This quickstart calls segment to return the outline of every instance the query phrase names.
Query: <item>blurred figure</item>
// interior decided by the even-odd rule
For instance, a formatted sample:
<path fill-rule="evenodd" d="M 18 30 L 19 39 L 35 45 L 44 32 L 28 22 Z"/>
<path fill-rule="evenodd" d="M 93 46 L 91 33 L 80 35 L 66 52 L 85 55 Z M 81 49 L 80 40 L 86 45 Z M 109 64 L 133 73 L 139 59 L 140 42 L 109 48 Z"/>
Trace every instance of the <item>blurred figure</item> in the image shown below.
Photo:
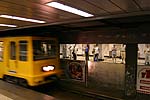
<path fill-rule="evenodd" d="M 145 57 L 145 64 L 148 65 L 150 64 L 150 49 L 147 44 L 145 51 L 144 49 Z"/>
<path fill-rule="evenodd" d="M 78 48 L 76 46 L 76 44 L 75 44 L 72 51 L 73 59 L 74 60 L 78 59 L 77 58 L 77 54 Z"/>
<path fill-rule="evenodd" d="M 72 59 L 72 54 L 73 46 L 71 44 L 68 49 L 69 49 L 69 58 Z"/>
<path fill-rule="evenodd" d="M 100 50 L 98 46 L 98 44 L 96 44 L 92 52 L 93 54 L 94 52 L 94 61 L 98 61 L 99 54 Z"/>
<path fill-rule="evenodd" d="M 85 48 L 85 60 L 89 60 L 89 44 L 87 44 Z"/>
<path fill-rule="evenodd" d="M 63 58 L 66 58 L 67 57 L 67 53 L 65 52 L 67 52 L 66 47 L 65 43 L 64 45 L 63 43 L 62 54 Z"/>
<path fill-rule="evenodd" d="M 112 50 L 112 59 L 115 64 L 116 62 L 116 58 L 117 50 L 115 46 L 116 45 L 113 45 Z"/>
<path fill-rule="evenodd" d="M 121 58 L 121 62 L 122 64 L 125 63 L 125 47 L 124 43 L 121 47 L 120 52 Z"/>

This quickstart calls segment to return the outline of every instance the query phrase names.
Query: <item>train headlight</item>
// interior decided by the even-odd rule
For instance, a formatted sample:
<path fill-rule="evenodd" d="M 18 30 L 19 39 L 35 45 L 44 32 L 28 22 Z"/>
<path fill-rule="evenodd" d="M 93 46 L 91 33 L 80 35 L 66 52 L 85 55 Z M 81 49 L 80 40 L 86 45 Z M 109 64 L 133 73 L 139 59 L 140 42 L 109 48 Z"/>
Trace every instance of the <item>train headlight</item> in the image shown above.
<path fill-rule="evenodd" d="M 51 71 L 52 71 L 56 68 L 52 65 L 47 65 L 49 66 L 44 66 L 42 67 L 42 71 L 46 72 Z"/>

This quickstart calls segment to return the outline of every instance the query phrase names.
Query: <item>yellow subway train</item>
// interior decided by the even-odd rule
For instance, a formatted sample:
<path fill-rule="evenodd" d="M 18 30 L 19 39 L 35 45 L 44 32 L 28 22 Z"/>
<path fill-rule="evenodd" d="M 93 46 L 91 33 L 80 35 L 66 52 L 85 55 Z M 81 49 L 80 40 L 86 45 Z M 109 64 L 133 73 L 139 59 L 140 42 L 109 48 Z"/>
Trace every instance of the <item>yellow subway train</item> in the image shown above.
<path fill-rule="evenodd" d="M 62 73 L 59 67 L 59 48 L 57 39 L 49 37 L 45 37 L 27 36 L 22 36 L 18 37 L 8 37 L 0 38 L 0 78 L 4 80 L 9 82 L 16 83 L 23 86 L 35 86 L 51 82 L 56 79 L 58 79 L 61 75 Z"/>

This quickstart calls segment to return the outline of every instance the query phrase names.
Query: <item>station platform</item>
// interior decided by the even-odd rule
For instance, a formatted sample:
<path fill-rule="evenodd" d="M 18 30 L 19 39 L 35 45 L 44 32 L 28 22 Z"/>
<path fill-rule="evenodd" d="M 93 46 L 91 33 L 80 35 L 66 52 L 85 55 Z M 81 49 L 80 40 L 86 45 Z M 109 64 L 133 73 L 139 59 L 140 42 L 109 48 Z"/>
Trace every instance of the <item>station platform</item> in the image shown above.
<path fill-rule="evenodd" d="M 101 87 L 101 90 L 98 90 L 94 88 L 89 88 L 84 86 L 80 84 L 75 83 L 77 84 L 76 85 L 70 81 L 62 80 L 61 84 L 63 88 L 67 90 L 68 91 L 84 95 L 94 97 L 92 98 L 96 98 L 93 100 L 149 100 L 150 96 L 150 95 L 146 94 L 138 93 L 138 91 L 135 97 L 127 97 L 124 95 L 124 91 L 116 91 L 115 89 L 111 89 L 111 90 L 107 88 Z M 71 90 L 70 88 L 71 86 Z"/>
<path fill-rule="evenodd" d="M 55 98 L 52 96 L 51 96 L 44 94 L 28 89 L 24 88 L 20 86 L 15 85 L 5 82 L 1 80 L 0 81 L 0 100 L 56 100 L 56 98 Z"/>
<path fill-rule="evenodd" d="M 90 67 L 89 66 L 87 79 L 86 83 L 85 80 L 79 80 L 75 78 L 70 78 L 68 73 L 70 72 L 66 69 L 66 75 L 67 77 L 62 80 L 61 84 L 63 88 L 69 91 L 77 93 L 84 95 L 91 96 L 97 99 L 93 99 L 95 100 L 149 100 L 150 96 L 150 95 L 139 93 L 137 92 L 136 96 L 134 97 L 129 97 L 125 96 L 124 83 L 125 83 L 124 80 L 125 64 L 122 64 L 119 58 L 118 58 L 116 63 L 113 63 L 112 59 L 111 58 L 105 59 L 107 60 L 96 62 L 91 62 L 91 65 L 93 65 L 91 68 L 95 68 L 91 70 Z M 65 59 L 66 60 L 62 60 L 62 66 L 66 66 L 63 68 L 67 68 L 69 65 L 71 61 Z M 139 60 L 138 64 L 140 65 L 144 65 L 144 60 Z M 76 60 L 77 63 L 78 62 L 82 65 L 81 61 L 78 61 Z M 68 63 L 63 63 L 63 62 L 67 62 Z M 85 69 L 83 66 L 83 70 Z M 73 62 L 75 62 L 76 61 L 72 61 Z M 102 77 L 105 76 L 107 77 Z M 83 74 L 85 74 L 84 72 Z M 83 62 L 83 59 L 82 60 Z M 109 69 L 111 70 L 108 70 Z"/>
<path fill-rule="evenodd" d="M 108 91 L 106 88 L 101 88 L 101 90 L 99 91 L 95 90 L 97 89 L 88 88 L 84 86 L 80 85 L 76 86 L 72 82 L 68 82 L 63 80 L 61 80 L 60 84 L 64 91 L 68 91 L 74 93 L 87 96 L 94 98 L 90 100 L 149 100 L 150 96 L 150 95 L 146 95 L 138 93 L 137 93 L 136 97 L 132 98 L 127 98 L 123 95 L 123 91 L 117 92 L 119 91 L 112 90 L 114 89 Z M 61 100 L 61 97 L 58 98 L 60 99 L 56 99 L 55 97 L 41 93 L 28 89 L 15 85 L 5 82 L 1 80 L 0 81 L 0 100 Z M 68 88 L 71 87 L 72 87 L 72 89 Z M 67 99 L 65 100 L 69 100 L 71 99 Z"/>

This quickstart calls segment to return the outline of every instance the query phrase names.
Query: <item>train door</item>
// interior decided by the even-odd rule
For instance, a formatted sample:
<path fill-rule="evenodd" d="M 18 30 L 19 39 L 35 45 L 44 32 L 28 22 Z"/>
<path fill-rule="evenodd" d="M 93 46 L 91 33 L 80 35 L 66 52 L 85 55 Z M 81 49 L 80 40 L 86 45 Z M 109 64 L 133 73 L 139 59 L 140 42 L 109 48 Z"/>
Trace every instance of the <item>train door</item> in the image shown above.
<path fill-rule="evenodd" d="M 16 47 L 17 44 L 16 43 L 18 42 L 14 41 L 10 41 L 9 44 L 9 73 L 14 74 L 16 74 L 17 62 L 17 45 Z"/>
<path fill-rule="evenodd" d="M 31 69 L 32 68 L 28 66 L 31 66 L 31 60 L 28 59 L 31 59 L 31 53 L 30 53 L 32 48 L 30 47 L 29 49 L 29 41 L 27 40 L 20 40 L 18 43 L 18 67 L 17 65 L 18 74 L 25 75 L 25 76 L 30 74 Z"/>

